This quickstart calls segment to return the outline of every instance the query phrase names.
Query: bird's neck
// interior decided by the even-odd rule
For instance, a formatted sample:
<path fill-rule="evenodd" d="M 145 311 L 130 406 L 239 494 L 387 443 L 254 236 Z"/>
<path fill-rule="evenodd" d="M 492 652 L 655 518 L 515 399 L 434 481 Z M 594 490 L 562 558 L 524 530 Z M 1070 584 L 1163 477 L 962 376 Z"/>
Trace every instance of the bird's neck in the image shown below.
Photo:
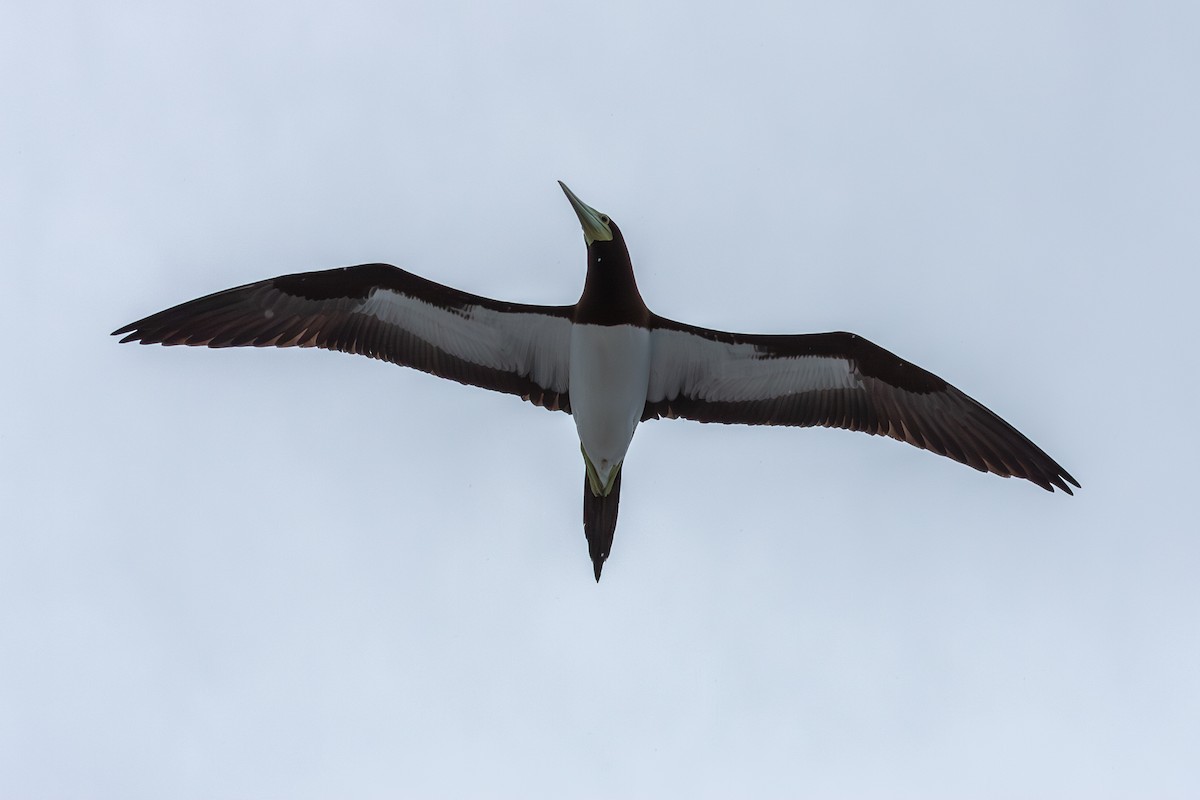
<path fill-rule="evenodd" d="M 646 325 L 649 318 L 649 312 L 638 290 L 629 254 L 622 241 L 608 242 L 595 242 L 588 248 L 588 266 L 584 289 L 576 311 L 576 322 L 607 325 L 624 324 Z"/>

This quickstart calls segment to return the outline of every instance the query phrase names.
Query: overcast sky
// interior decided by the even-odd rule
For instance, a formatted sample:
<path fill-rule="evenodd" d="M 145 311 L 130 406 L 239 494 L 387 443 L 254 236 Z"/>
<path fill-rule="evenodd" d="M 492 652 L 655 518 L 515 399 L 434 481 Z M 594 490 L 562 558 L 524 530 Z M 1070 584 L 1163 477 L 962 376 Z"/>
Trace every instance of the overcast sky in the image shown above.
<path fill-rule="evenodd" d="M 0 220 L 5 388 L 0 394 L 0 797 L 141 798 L 290 797 L 1193 797 L 1200 793 L 1200 536 L 1195 518 L 1200 97 L 1200 11 L 1193 2 L 797 3 L 50 3 L 15 0 L 0 27 Z M 382 260 L 474 293 L 529 303 L 574 303 L 586 259 L 579 225 L 555 179 L 623 226 L 646 302 L 661 315 L 719 329 L 783 333 L 850 329 L 941 375 L 1009 420 L 1082 481 L 1075 498 L 987 475 L 889 440 L 838 431 L 740 428 L 659 421 L 640 426 L 625 464 L 620 526 L 601 584 L 594 583 L 580 520 L 583 467 L 570 417 L 371 360 L 324 352 L 119 346 L 107 333 L 129 321 L 202 294 L 280 274 Z"/>

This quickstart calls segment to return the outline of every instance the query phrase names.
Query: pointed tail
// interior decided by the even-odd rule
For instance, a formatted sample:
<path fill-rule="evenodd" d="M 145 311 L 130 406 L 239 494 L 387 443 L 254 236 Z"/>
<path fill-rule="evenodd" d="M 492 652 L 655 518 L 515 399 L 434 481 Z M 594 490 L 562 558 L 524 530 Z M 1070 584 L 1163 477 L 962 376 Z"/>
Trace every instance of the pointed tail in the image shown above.
<path fill-rule="evenodd" d="M 583 521 L 596 581 L 599 581 L 604 562 L 610 554 L 617 520 L 621 480 L 621 473 L 618 471 L 609 494 L 605 495 L 593 494 L 586 472 L 584 486 Z"/>

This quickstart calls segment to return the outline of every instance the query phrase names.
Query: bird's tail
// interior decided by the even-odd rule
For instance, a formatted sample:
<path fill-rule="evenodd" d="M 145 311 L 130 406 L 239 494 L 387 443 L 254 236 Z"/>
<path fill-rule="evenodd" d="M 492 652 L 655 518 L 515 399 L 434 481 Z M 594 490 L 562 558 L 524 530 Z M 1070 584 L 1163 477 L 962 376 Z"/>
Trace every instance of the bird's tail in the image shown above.
<path fill-rule="evenodd" d="M 621 473 L 619 467 L 608 495 L 594 494 L 586 472 L 584 486 L 583 521 L 596 581 L 599 581 L 603 565 L 611 550 L 617 519 L 621 480 Z"/>

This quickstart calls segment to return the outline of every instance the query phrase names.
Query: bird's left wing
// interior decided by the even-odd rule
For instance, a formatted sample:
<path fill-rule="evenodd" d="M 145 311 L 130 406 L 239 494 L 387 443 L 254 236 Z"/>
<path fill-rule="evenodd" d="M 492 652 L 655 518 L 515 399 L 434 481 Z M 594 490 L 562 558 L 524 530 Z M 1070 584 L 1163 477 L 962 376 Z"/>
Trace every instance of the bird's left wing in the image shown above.
<path fill-rule="evenodd" d="M 113 335 L 125 335 L 121 342 L 218 347 L 319 347 L 381 359 L 470 385 L 516 395 L 549 409 L 570 411 L 568 388 L 571 306 L 539 306 L 503 302 L 462 292 L 383 263 L 283 276 L 223 291 L 178 305 L 118 329 Z"/>
<path fill-rule="evenodd" d="M 1053 492 L 1053 486 L 1071 494 L 1069 483 L 1080 486 L 1057 462 L 999 416 L 937 376 L 856 335 L 844 332 L 802 335 L 761 335 L 726 333 L 678 323 L 655 315 L 651 320 L 651 374 L 643 419 L 680 417 L 703 422 L 833 427 L 886 435 L 987 472 L 1023 478 Z"/>

